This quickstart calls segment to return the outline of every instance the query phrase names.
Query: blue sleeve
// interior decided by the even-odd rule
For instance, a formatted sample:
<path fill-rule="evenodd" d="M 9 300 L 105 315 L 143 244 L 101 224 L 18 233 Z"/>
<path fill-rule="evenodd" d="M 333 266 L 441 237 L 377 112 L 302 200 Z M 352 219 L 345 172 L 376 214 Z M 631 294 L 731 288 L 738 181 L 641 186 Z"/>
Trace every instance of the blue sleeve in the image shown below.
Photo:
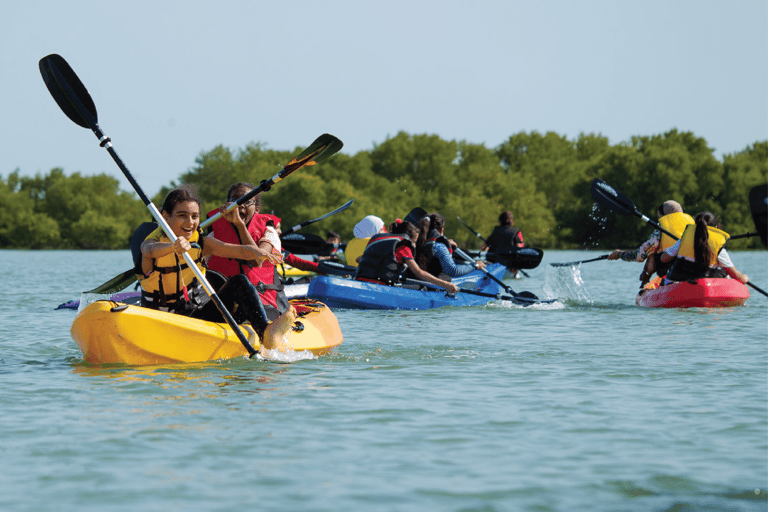
<path fill-rule="evenodd" d="M 433 251 L 440 262 L 443 272 L 452 278 L 462 276 L 476 269 L 475 266 L 468 264 L 456 265 L 447 247 L 439 242 L 433 245 Z"/>

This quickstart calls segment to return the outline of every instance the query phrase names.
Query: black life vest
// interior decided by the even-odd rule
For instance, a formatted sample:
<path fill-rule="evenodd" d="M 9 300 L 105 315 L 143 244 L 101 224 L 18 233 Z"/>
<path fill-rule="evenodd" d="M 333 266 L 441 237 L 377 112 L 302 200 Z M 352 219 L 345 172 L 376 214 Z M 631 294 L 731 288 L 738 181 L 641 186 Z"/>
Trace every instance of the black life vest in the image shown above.
<path fill-rule="evenodd" d="M 439 259 L 434 252 L 434 246 L 439 243 L 445 245 L 448 249 L 449 253 L 452 253 L 452 249 L 447 238 L 436 230 L 431 230 L 427 236 L 427 240 L 425 244 L 425 248 L 427 259 L 426 269 L 425 270 L 434 276 L 439 277 L 443 274 L 443 277 L 447 277 L 446 281 L 451 279 L 444 274 L 444 273 Z"/>
<path fill-rule="evenodd" d="M 494 253 L 511 251 L 517 248 L 516 244 L 519 240 L 519 236 L 520 230 L 512 226 L 496 226 L 491 234 L 488 238 L 488 252 Z"/>
<path fill-rule="evenodd" d="M 405 241 L 412 246 L 413 245 L 405 236 L 396 234 L 384 233 L 380 233 L 373 236 L 367 245 L 357 269 L 355 277 L 364 279 L 377 280 L 390 285 L 395 284 L 407 268 L 405 265 L 398 264 L 395 257 L 395 251 L 398 246 Z"/>

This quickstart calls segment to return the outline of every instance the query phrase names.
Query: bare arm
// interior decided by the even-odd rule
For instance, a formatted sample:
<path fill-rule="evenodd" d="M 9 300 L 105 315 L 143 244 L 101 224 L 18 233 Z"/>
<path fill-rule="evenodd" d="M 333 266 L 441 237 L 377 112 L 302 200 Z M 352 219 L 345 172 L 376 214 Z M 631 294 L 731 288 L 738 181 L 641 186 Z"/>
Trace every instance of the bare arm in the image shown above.
<path fill-rule="evenodd" d="M 238 208 L 235 208 L 229 212 L 225 213 L 224 212 L 230 203 L 226 203 L 219 209 L 225 219 L 231 223 L 235 228 L 243 246 L 259 246 L 271 253 L 271 249 L 266 248 L 262 245 L 260 245 L 253 239 L 252 235 L 249 231 L 244 219 L 240 216 Z M 246 261 L 252 266 L 259 266 L 260 262 L 255 259 Z"/>
<path fill-rule="evenodd" d="M 141 266 L 142 272 L 146 275 L 152 271 L 153 264 L 153 260 L 170 254 L 175 252 L 177 255 L 182 256 L 184 252 L 188 251 L 191 247 L 190 243 L 184 236 L 176 238 L 175 242 L 162 242 L 152 239 L 145 240 L 141 245 L 142 261 Z"/>
<path fill-rule="evenodd" d="M 203 254 L 220 256 L 226 258 L 238 259 L 248 261 L 256 261 L 261 262 L 265 260 L 269 261 L 275 265 L 282 263 L 282 255 L 278 254 L 271 254 L 255 245 L 243 245 L 226 243 L 210 236 L 206 236 L 203 246 Z"/>
<path fill-rule="evenodd" d="M 738 280 L 745 284 L 749 282 L 749 279 L 747 275 L 740 272 L 734 267 L 724 267 L 725 272 L 734 279 Z"/>

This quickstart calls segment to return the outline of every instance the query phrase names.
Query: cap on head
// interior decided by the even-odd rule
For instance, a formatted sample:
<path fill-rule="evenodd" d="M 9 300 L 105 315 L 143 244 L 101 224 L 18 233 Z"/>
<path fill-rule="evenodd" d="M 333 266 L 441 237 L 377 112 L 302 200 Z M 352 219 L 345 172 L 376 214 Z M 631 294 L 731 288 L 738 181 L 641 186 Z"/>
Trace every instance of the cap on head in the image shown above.
<path fill-rule="evenodd" d="M 360 239 L 369 238 L 378 233 L 385 224 L 383 220 L 378 217 L 373 215 L 369 215 L 356 224 L 353 231 L 355 237 Z"/>

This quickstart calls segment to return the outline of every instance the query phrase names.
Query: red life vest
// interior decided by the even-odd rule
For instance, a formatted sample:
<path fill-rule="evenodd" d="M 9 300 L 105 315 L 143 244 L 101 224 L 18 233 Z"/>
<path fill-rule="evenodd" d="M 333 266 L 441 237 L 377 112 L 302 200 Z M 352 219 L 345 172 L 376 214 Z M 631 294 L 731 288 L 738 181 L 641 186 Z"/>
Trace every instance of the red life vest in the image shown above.
<path fill-rule="evenodd" d="M 218 272 L 228 278 L 241 273 L 245 274 L 256 287 L 261 283 L 265 285 L 273 285 L 276 270 L 274 266 L 265 262 L 262 267 L 252 267 L 246 262 L 240 260 L 225 258 L 217 256 L 212 256 L 208 264 L 208 268 Z M 243 244 L 236 229 L 229 221 L 221 217 L 211 225 L 214 237 L 224 242 L 234 244 Z M 257 244 L 265 232 L 267 218 L 263 215 L 256 213 L 246 228 Z M 259 293 L 265 303 L 277 308 L 277 290 L 268 288 Z M 218 212 L 217 208 L 208 213 L 209 217 Z"/>

